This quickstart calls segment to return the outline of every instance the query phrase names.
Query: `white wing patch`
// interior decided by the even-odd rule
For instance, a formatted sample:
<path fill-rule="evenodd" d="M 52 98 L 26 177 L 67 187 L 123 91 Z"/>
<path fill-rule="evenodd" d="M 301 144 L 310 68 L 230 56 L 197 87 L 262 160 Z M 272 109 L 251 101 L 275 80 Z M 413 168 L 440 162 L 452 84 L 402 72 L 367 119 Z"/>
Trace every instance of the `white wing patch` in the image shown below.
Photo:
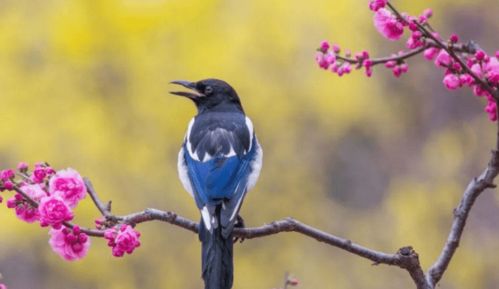
<path fill-rule="evenodd" d="M 239 210 L 239 208 L 243 199 L 243 197 L 240 197 L 231 215 L 229 220 L 232 221 L 236 216 Z M 240 184 L 238 184 L 235 190 L 236 192 L 238 189 Z"/>
<path fill-rule="evenodd" d="M 201 212 L 202 218 L 207 230 L 210 231 L 211 231 L 211 227 L 212 225 L 210 219 L 210 214 L 207 207 L 205 205 L 201 210 Z"/>
<path fill-rule="evenodd" d="M 226 137 L 226 135 L 231 134 L 231 132 L 230 132 L 225 129 L 221 128 L 218 128 L 209 132 L 208 132 L 205 138 L 214 139 L 218 139 Z M 222 156 L 224 157 L 231 157 L 236 155 L 234 148 L 231 145 L 229 153 L 225 155 Z M 205 162 L 210 160 L 213 159 L 213 156 L 207 153 L 203 156 L 202 162 Z"/>
<path fill-rule="evenodd" d="M 187 150 L 191 158 L 197 161 L 206 162 L 214 158 L 213 157 L 213 156 L 207 153 L 204 154 L 203 159 L 199 159 L 197 152 L 192 150 L 192 145 L 189 140 L 188 136 L 190 135 L 191 129 L 194 122 L 193 118 L 190 123 L 187 131 L 186 138 L 185 138 Z M 205 138 L 214 139 L 218 139 L 226 137 L 226 135 L 227 135 L 232 133 L 230 132 L 225 129 L 221 128 L 217 128 L 216 130 L 210 131 L 204 136 Z M 234 146 L 231 146 L 228 154 L 222 156 L 225 157 L 231 157 L 236 155 L 236 153 L 233 147 Z"/>
<path fill-rule="evenodd" d="M 201 161 L 200 160 L 195 152 L 192 151 L 192 145 L 189 140 L 189 137 L 188 137 L 191 133 L 192 127 L 194 123 L 195 119 L 196 118 L 192 118 L 189 123 L 188 126 L 187 132 L 185 137 L 186 147 L 189 154 L 191 158 L 197 161 Z"/>
<path fill-rule="evenodd" d="M 182 147 L 178 155 L 178 160 L 177 167 L 179 178 L 186 191 L 193 197 L 194 197 L 193 193 L 193 189 L 188 175 L 188 169 L 185 162 L 184 155 L 184 148 Z"/>
<path fill-rule="evenodd" d="M 247 151 L 248 152 L 250 151 L 252 147 L 252 143 L 254 134 L 254 131 L 253 124 L 250 118 L 246 116 L 245 118 L 245 122 L 249 132 L 249 138 L 250 136 L 249 143 L 249 147 Z"/>
<path fill-rule="evenodd" d="M 251 170 L 252 170 L 249 176 L 248 175 L 247 189 L 248 191 L 252 189 L 255 185 L 257 181 L 262 167 L 263 153 L 262 149 L 258 142 L 259 141 L 256 141 L 257 149 L 256 147 L 255 158 L 251 163 Z"/>

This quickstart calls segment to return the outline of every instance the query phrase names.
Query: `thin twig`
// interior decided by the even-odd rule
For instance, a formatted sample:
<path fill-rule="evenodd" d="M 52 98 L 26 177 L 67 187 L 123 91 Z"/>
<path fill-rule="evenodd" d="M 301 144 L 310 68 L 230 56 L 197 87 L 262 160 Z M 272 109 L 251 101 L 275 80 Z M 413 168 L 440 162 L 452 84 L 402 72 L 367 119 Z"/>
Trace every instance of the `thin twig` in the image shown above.
<path fill-rule="evenodd" d="M 104 237 L 104 234 L 105 230 L 93 229 L 82 227 L 78 226 L 81 232 L 82 232 L 90 236 L 97 237 Z M 64 222 L 61 224 L 68 228 L 73 228 L 78 225 L 69 222 Z"/>
<path fill-rule="evenodd" d="M 370 59 L 372 63 L 373 66 L 376 65 L 385 63 L 391 61 L 400 61 L 406 59 L 423 52 L 426 49 L 430 47 L 435 46 L 431 43 L 428 43 L 424 46 L 422 46 L 418 48 L 409 50 L 404 52 L 400 54 L 387 57 L 374 58 Z M 337 54 L 336 58 L 342 60 L 351 64 L 358 64 L 359 60 L 357 59 L 346 57 Z"/>
<path fill-rule="evenodd" d="M 427 49 L 433 47 L 439 47 L 441 46 L 432 41 L 427 40 L 427 41 L 423 46 L 405 51 L 399 54 L 395 54 L 391 56 L 374 58 L 370 58 L 371 64 L 373 66 L 386 63 L 390 61 L 396 61 L 398 62 L 409 58 L 423 52 Z M 469 46 L 471 44 L 458 43 L 460 44 L 452 44 L 453 50 L 457 52 L 470 53 L 474 52 L 474 48 Z M 339 55 L 335 55 L 337 59 L 347 62 L 351 64 L 358 64 L 360 63 L 359 59 L 347 57 Z"/>
<path fill-rule="evenodd" d="M 111 216 L 111 214 L 109 206 L 110 203 L 107 204 L 109 205 L 105 205 L 99 198 L 93 186 L 93 185 L 89 179 L 85 177 L 84 180 L 87 192 L 90 196 L 95 205 L 100 212 L 101 212 L 102 216 L 107 217 Z"/>

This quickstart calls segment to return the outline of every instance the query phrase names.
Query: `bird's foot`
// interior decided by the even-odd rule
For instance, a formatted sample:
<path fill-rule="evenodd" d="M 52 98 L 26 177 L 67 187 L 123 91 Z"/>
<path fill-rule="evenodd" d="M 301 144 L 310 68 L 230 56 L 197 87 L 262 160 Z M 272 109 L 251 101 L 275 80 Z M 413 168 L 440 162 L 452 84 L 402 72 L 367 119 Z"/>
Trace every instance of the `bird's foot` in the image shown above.
<path fill-rule="evenodd" d="M 239 215 L 237 215 L 237 218 L 234 227 L 237 228 L 245 228 L 245 223 L 243 218 Z M 234 237 L 233 241 L 234 243 L 238 242 L 240 243 L 244 242 L 245 239 L 242 237 Z"/>

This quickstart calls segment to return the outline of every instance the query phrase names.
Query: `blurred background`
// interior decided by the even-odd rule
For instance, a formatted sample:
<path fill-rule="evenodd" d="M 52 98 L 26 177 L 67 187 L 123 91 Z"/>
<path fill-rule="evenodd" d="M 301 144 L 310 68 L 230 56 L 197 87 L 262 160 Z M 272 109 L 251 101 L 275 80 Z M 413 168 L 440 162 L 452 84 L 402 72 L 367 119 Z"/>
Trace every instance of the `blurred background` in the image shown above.
<path fill-rule="evenodd" d="M 374 29 L 367 1 L 285 0 L 272 1 L 112 0 L 101 1 L 25 0 L 0 0 L 0 167 L 14 167 L 18 161 L 46 161 L 56 168 L 73 167 L 92 180 L 102 199 L 113 199 L 114 213 L 123 214 L 149 207 L 173 211 L 192 219 L 200 219 L 192 199 L 182 188 L 176 173 L 177 154 L 189 120 L 196 112 L 192 102 L 168 94 L 169 81 L 177 79 L 197 80 L 209 77 L 223 78 L 236 88 L 247 112 L 252 118 L 264 150 L 264 167 L 258 185 L 248 196 L 241 212 L 250 227 L 288 216 L 380 251 L 394 252 L 403 245 L 414 245 L 425 269 L 435 260 L 448 234 L 452 212 L 469 180 L 482 172 L 494 145 L 496 128 L 483 111 L 484 103 L 466 90 L 449 92 L 440 84 L 444 73 L 419 57 L 409 61 L 410 73 L 397 80 L 384 67 L 376 67 L 372 78 L 366 78 L 361 70 L 343 78 L 318 69 L 313 58 L 321 40 L 328 39 L 354 51 L 368 49 L 373 57 L 387 55 L 402 48 L 404 44 L 385 41 Z M 67 263 L 49 249 L 47 230 L 21 222 L 1 204 L 0 271 L 10 289 L 50 288 L 55 289 L 201 288 L 200 267 L 200 246 L 196 235 L 171 225 L 157 222 L 141 225 L 142 245 L 133 255 L 115 259 L 103 240 L 94 238 L 90 254 L 82 261 Z M 386 288 L 414 288 L 406 271 L 386 266 L 372 266 L 370 262 L 300 235 L 289 233 L 244 242 L 235 246 L 235 289 L 268 289 L 280 286 L 287 270 L 300 280 L 299 288 L 315 289 Z M 496 191 L 487 191 L 480 197 L 470 217 L 459 249 L 439 287 L 443 288 L 497 288 L 499 259 L 499 198 Z M 399 9 L 417 15 L 429 6 L 434 9 L 433 25 L 445 38 L 455 31 L 464 40 L 475 39 L 489 54 L 499 48 L 498 0 L 430 0 L 426 1 L 393 1 Z M 98 213 L 88 198 L 77 210 L 77 223 L 91 227 Z"/>

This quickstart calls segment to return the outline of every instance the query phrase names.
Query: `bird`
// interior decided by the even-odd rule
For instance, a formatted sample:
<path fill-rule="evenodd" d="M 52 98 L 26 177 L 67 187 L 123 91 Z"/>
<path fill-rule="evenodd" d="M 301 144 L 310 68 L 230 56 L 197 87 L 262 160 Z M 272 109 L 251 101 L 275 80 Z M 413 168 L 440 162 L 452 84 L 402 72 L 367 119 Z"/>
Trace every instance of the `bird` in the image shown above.
<path fill-rule="evenodd" d="M 235 226 L 244 226 L 242 218 L 238 215 L 247 192 L 255 186 L 262 167 L 263 152 L 255 133 L 252 121 L 246 116 L 239 97 L 234 88 L 224 81 L 211 78 L 193 82 L 182 80 L 171 81 L 172 84 L 183 86 L 189 91 L 171 91 L 172 94 L 185 97 L 193 101 L 197 109 L 197 113 L 189 123 L 185 137 L 178 155 L 178 162 L 177 167 L 180 180 L 186 191 L 193 197 L 201 215 L 199 230 L 199 239 L 202 244 L 201 248 L 202 262 L 202 277 L 204 281 L 205 289 L 231 289 L 233 282 L 233 246 L 234 240 L 232 232 Z"/>

